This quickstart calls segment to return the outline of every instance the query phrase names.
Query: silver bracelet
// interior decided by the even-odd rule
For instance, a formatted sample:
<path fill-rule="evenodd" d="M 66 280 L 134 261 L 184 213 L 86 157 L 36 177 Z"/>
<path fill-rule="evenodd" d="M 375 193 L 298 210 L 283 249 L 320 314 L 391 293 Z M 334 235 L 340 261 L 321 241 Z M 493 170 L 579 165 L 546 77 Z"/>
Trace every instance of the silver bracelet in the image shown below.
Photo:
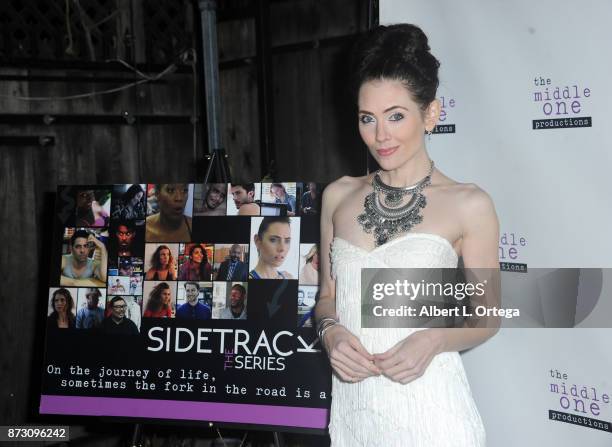
<path fill-rule="evenodd" d="M 324 317 L 318 322 L 317 327 L 317 333 L 319 333 L 324 326 L 332 322 L 337 322 L 339 321 L 335 318 L 331 317 Z"/>
<path fill-rule="evenodd" d="M 322 344 L 323 342 L 323 338 L 326 331 L 332 327 L 340 323 L 336 321 L 334 322 L 329 324 L 324 327 L 320 332 L 319 339 Z"/>
<path fill-rule="evenodd" d="M 321 340 L 322 341 L 323 336 L 324 332 L 332 326 L 338 324 L 339 320 L 329 317 L 325 317 L 319 321 L 317 329 L 317 333 L 320 341 Z"/>

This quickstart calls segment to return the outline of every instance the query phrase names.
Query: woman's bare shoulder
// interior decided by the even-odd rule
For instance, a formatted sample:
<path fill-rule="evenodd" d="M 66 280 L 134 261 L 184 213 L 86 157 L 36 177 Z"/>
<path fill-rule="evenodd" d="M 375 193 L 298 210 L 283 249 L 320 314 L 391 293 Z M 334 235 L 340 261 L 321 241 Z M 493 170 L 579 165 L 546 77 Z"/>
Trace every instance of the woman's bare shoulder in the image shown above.
<path fill-rule="evenodd" d="M 342 176 L 329 184 L 326 189 L 329 188 L 339 189 L 356 188 L 362 185 L 366 180 L 369 176 L 352 177 L 350 176 Z"/>
<path fill-rule="evenodd" d="M 462 220 L 467 221 L 472 221 L 476 218 L 486 219 L 493 218 L 496 214 L 494 203 L 489 194 L 483 189 L 475 183 L 464 183 L 454 182 L 454 184 L 450 184 L 446 186 L 448 196 L 452 203 L 457 205 L 457 211 Z"/>
<path fill-rule="evenodd" d="M 369 176 L 354 177 L 348 176 L 344 176 L 327 185 L 323 192 L 323 198 L 324 202 L 333 203 L 338 203 L 348 196 L 354 193 L 364 186 L 368 184 L 367 180 Z"/>
<path fill-rule="evenodd" d="M 438 171 L 436 176 L 434 185 L 452 198 L 454 202 L 460 204 L 463 209 L 467 208 L 472 209 L 475 207 L 489 207 L 493 209 L 493 201 L 487 192 L 475 183 L 463 183 L 455 180 L 445 175 Z"/>
<path fill-rule="evenodd" d="M 486 207 L 494 208 L 492 199 L 487 192 L 475 183 L 458 183 L 455 188 L 456 190 L 456 194 L 460 196 L 461 201 L 465 207 L 472 208 L 476 207 L 479 208 L 488 208 Z"/>

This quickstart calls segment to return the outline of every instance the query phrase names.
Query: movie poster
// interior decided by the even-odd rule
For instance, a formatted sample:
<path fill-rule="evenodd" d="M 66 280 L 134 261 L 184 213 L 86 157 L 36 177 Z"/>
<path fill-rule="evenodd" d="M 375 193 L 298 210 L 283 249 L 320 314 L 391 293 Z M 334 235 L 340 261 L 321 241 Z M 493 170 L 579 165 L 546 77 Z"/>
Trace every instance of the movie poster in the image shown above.
<path fill-rule="evenodd" d="M 313 309 L 318 299 L 319 257 L 318 253 L 321 186 L 313 182 L 234 184 L 136 184 L 58 188 L 53 254 L 48 297 L 47 334 L 40 413 L 49 414 L 81 415 L 210 422 L 231 426 L 242 425 L 320 432 L 326 428 L 331 397 L 330 367 L 313 330 Z"/>

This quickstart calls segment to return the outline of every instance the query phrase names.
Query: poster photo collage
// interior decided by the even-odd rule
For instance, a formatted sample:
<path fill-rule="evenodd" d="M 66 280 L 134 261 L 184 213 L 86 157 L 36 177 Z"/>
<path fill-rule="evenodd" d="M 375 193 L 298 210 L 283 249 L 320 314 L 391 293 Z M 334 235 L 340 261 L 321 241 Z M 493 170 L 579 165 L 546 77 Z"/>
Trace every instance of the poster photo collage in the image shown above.
<path fill-rule="evenodd" d="M 167 318 L 201 320 L 249 320 L 265 323 L 277 307 L 284 310 L 277 315 L 298 327 L 312 327 L 312 315 L 318 292 L 319 274 L 318 233 L 321 184 L 304 182 L 236 184 L 215 183 L 201 184 L 129 184 L 88 187 L 59 187 L 57 211 L 65 214 L 63 221 L 59 275 L 52 274 L 48 300 L 48 329 L 93 329 L 112 334 L 137 335 L 146 318 Z"/>

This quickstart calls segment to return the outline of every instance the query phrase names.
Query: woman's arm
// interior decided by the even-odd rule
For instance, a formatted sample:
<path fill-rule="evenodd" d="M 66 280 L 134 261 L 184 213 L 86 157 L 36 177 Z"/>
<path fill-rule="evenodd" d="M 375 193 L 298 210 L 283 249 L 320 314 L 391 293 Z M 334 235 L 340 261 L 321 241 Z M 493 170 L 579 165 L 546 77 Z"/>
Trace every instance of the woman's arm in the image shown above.
<path fill-rule="evenodd" d="M 362 380 L 370 376 L 380 374 L 379 370 L 373 363 L 373 357 L 363 346 L 357 337 L 339 323 L 328 328 L 320 342 L 327 351 L 333 368 L 340 378 L 346 381 L 354 382 Z M 336 286 L 331 274 L 330 248 L 333 238 L 333 213 L 343 196 L 337 181 L 329 185 L 324 191 L 321 218 L 320 274 L 320 295 L 315 310 L 315 319 L 317 323 L 326 318 L 332 318 L 337 320 L 335 294 Z"/>
<path fill-rule="evenodd" d="M 499 225 L 493 202 L 486 192 L 474 185 L 466 192 L 465 202 L 466 206 L 462 207 L 461 219 L 464 230 L 461 246 L 461 252 L 468 282 L 481 282 L 486 281 L 487 287 L 485 297 L 478 303 L 488 307 L 500 307 L 501 300 L 498 251 L 499 237 Z M 451 329 L 431 329 L 431 334 L 438 346 L 438 352 L 444 352 L 463 351 L 479 344 L 496 334 L 500 325 L 500 317 L 490 317 L 479 320 L 476 327 L 470 322 L 465 328 Z"/>
<path fill-rule="evenodd" d="M 479 320 L 476 328 L 471 324 L 462 328 L 434 328 L 415 332 L 382 354 L 375 354 L 376 362 L 386 376 L 393 380 L 404 384 L 412 381 L 423 375 L 434 356 L 443 352 L 463 351 L 479 344 L 491 337 L 499 330 L 499 317 Z M 457 203 L 461 203 L 460 218 L 463 230 L 462 235 L 461 250 L 468 282 L 487 280 L 487 290 L 482 303 L 487 306 L 499 306 L 498 220 L 490 197 L 476 186 L 469 186 Z"/>
<path fill-rule="evenodd" d="M 321 233 L 320 250 L 320 294 L 319 299 L 315 308 L 315 318 L 317 322 L 325 318 L 332 318 L 337 319 L 335 308 L 335 281 L 332 277 L 331 272 L 331 266 L 330 249 L 334 233 L 332 216 L 337 202 L 337 182 L 334 182 L 325 189 L 323 196 L 323 203 L 320 224 Z"/>

